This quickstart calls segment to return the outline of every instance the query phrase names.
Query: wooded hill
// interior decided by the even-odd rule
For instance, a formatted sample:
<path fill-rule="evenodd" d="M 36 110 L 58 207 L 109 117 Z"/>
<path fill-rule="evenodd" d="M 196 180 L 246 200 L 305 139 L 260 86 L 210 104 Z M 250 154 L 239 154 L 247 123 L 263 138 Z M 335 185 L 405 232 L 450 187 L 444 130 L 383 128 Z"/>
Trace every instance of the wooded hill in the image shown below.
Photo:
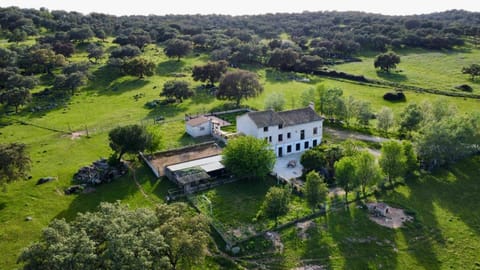
<path fill-rule="evenodd" d="M 141 47 L 150 42 L 163 42 L 175 38 L 192 41 L 196 48 L 212 53 L 212 58 L 223 59 L 228 58 L 235 62 L 257 62 L 269 49 L 280 48 L 291 48 L 301 53 L 328 58 L 333 57 L 342 58 L 347 57 L 360 50 L 384 51 L 390 46 L 394 48 L 403 47 L 421 47 L 429 49 L 442 49 L 464 44 L 464 37 L 472 37 L 477 43 L 480 39 L 480 13 L 457 10 L 414 16 L 388 16 L 359 12 L 306 12 L 298 14 L 281 13 L 249 16 L 199 15 L 136 16 L 125 16 L 119 17 L 96 13 L 86 15 L 76 12 L 10 8 L 0 8 L 0 24 L 2 33 L 12 41 L 17 41 L 43 33 L 48 34 L 40 40 L 44 43 L 83 41 L 95 36 L 102 39 L 108 36 L 115 36 L 119 44 L 132 44 Z M 285 42 L 279 38 L 281 34 L 286 34 L 292 42 Z M 263 39 L 274 39 L 269 43 L 259 41 Z"/>

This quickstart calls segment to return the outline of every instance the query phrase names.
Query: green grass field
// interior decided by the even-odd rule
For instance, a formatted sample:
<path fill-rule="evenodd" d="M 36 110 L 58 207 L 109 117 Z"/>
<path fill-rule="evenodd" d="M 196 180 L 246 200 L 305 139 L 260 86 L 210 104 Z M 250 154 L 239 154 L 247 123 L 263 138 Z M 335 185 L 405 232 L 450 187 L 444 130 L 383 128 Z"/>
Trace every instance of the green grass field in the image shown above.
<path fill-rule="evenodd" d="M 281 239 L 284 246 L 284 252 L 280 254 L 270 254 L 264 240 L 260 239 L 247 244 L 245 258 L 256 258 L 265 263 L 269 269 L 289 269 L 302 265 L 322 265 L 327 269 L 480 269 L 480 216 L 478 210 L 480 203 L 476 198 L 480 191 L 478 180 L 480 158 L 476 157 L 460 163 L 448 169 L 442 169 L 430 175 L 424 175 L 408 180 L 406 185 L 382 195 L 375 199 L 388 202 L 390 205 L 406 209 L 414 214 L 414 221 L 399 229 L 391 229 L 380 226 L 368 219 L 367 211 L 352 205 L 348 211 L 344 210 L 328 214 L 328 216 L 315 219 L 315 226 L 306 231 L 309 236 L 306 240 L 299 238 L 297 229 L 293 227 L 281 232 Z"/>
<path fill-rule="evenodd" d="M 111 153 L 108 144 L 107 134 L 110 129 L 119 125 L 138 123 L 153 125 L 153 119 L 159 116 L 165 117 L 166 122 L 154 126 L 163 136 L 162 150 L 194 143 L 192 139 L 185 134 L 183 119 L 185 113 L 196 113 L 222 109 L 227 102 L 217 100 L 209 94 L 197 89 L 195 97 L 178 104 L 173 104 L 149 109 L 143 105 L 147 102 L 158 99 L 163 84 L 166 80 L 175 79 L 170 73 L 183 73 L 187 75 L 184 79 L 189 80 L 194 88 L 201 84 L 193 81 L 189 75 L 193 66 L 207 60 L 205 55 L 189 57 L 180 61 L 169 60 L 152 45 L 146 49 L 145 56 L 155 61 L 157 65 L 156 75 L 142 80 L 129 76 L 119 77 L 116 71 L 96 65 L 92 67 L 94 79 L 63 105 L 51 110 L 31 113 L 28 106 L 19 114 L 0 118 L 0 139 L 1 143 L 22 142 L 27 144 L 32 162 L 31 176 L 33 180 L 16 182 L 7 185 L 4 192 L 0 192 L 0 251 L 0 269 L 11 269 L 17 267 L 16 260 L 22 248 L 39 238 L 41 231 L 53 218 L 65 218 L 70 219 L 80 212 L 92 210 L 102 201 L 111 201 L 120 200 L 134 207 L 144 206 L 149 207 L 158 202 L 162 202 L 167 190 L 173 186 L 165 181 L 160 182 L 154 181 L 150 172 L 143 167 L 137 169 L 137 179 L 149 198 L 145 197 L 133 181 L 131 176 L 124 177 L 113 183 L 99 187 L 95 193 L 69 196 L 63 195 L 63 189 L 71 183 L 72 175 L 82 166 L 87 165 L 101 157 L 108 157 Z M 322 84 L 326 87 L 339 87 L 343 89 L 346 96 L 352 95 L 356 98 L 370 101 L 374 110 L 388 105 L 396 112 L 402 109 L 406 103 L 389 103 L 382 100 L 382 95 L 392 89 L 361 85 L 318 77 L 310 76 L 310 84 L 289 79 L 290 75 L 271 70 L 254 68 L 259 75 L 265 90 L 259 97 L 247 100 L 243 104 L 259 109 L 263 109 L 266 97 L 273 92 L 282 92 L 286 99 L 286 109 L 300 107 L 300 93 L 306 89 Z M 67 135 L 37 127 L 16 123 L 10 117 L 40 126 L 69 131 L 80 131 L 88 129 L 91 138 L 83 137 L 73 140 Z M 461 112 L 471 112 L 477 110 L 480 101 L 471 99 L 453 98 L 442 97 L 456 104 Z M 437 99 L 435 95 L 410 92 L 406 92 L 408 102 Z M 430 184 L 409 186 L 411 190 L 404 188 L 398 191 L 406 194 L 418 192 L 417 189 L 430 189 Z M 59 180 L 39 186 L 34 185 L 37 179 L 46 176 L 57 176 Z M 245 219 L 249 220 L 257 213 L 258 200 L 245 214 Z M 71 58 L 76 61 L 86 60 L 84 51 Z M 473 240 L 478 242 L 478 238 L 473 237 L 471 242 L 464 239 L 463 243 L 478 248 Z M 339 226 L 348 227 L 348 220 L 340 222 L 346 217 L 339 215 Z M 292 263 L 298 251 L 288 249 L 286 255 L 292 256 Z M 423 200 L 411 207 L 420 213 Z M 446 233 L 453 234 L 456 227 L 445 227 Z M 49 85 L 40 85 L 33 91 L 39 91 Z M 32 216 L 33 220 L 29 222 L 25 221 L 25 216 Z M 478 189 L 470 189 L 473 195 L 478 194 Z M 222 187 L 218 192 L 231 192 Z M 438 255 L 438 258 L 445 258 L 446 255 Z M 465 256 L 464 261 L 473 257 Z M 475 215 L 473 209 L 468 209 L 471 213 Z M 474 236 L 478 237 L 478 228 Z M 7 44 L 0 41 L 0 46 Z"/>
<path fill-rule="evenodd" d="M 462 67 L 479 62 L 480 56 L 480 49 L 472 47 L 464 47 L 460 49 L 448 51 L 430 51 L 422 49 L 403 49 L 395 51 L 401 58 L 401 62 L 397 67 L 397 72 L 393 70 L 390 74 L 379 71 L 375 69 L 373 64 L 376 53 L 359 54 L 359 58 L 363 61 L 338 65 L 334 66 L 334 69 L 352 74 L 363 75 L 368 78 L 376 79 L 400 83 L 402 84 L 418 86 L 423 88 L 456 91 L 455 87 L 464 84 L 470 85 L 474 89 L 473 93 L 480 93 L 480 80 L 472 82 L 469 75 L 461 73 Z"/>

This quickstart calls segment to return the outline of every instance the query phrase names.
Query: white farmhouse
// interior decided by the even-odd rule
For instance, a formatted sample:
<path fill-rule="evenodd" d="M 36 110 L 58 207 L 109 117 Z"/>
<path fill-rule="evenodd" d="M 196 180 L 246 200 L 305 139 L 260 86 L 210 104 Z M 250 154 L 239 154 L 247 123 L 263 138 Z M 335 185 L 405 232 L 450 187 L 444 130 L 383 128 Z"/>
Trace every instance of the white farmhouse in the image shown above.
<path fill-rule="evenodd" d="M 186 131 L 189 135 L 193 137 L 197 137 L 209 135 L 211 134 L 213 128 L 211 119 L 208 118 L 204 116 L 198 116 L 200 117 L 193 118 L 187 121 L 186 124 Z"/>
<path fill-rule="evenodd" d="M 300 109 L 278 112 L 271 110 L 255 112 L 250 112 L 237 117 L 236 122 L 237 132 L 243 134 L 253 136 L 257 138 L 262 138 L 269 142 L 274 150 L 277 156 L 280 157 L 295 153 L 299 153 L 316 146 L 321 143 L 322 138 L 323 122 L 324 119 L 315 112 L 312 104 L 308 107 Z"/>

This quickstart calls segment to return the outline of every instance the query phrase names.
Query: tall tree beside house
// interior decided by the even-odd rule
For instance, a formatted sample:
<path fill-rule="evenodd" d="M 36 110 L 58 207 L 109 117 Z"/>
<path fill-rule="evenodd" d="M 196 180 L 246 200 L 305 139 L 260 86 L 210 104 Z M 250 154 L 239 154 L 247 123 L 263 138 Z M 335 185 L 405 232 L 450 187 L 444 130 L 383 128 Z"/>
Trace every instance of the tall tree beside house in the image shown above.
<path fill-rule="evenodd" d="M 193 44 L 192 46 L 192 42 L 184 40 L 178 39 L 172 39 L 168 41 L 164 50 L 165 54 L 170 58 L 172 58 L 177 57 L 177 61 L 180 61 L 181 57 L 187 56 L 192 50 Z"/>
<path fill-rule="evenodd" d="M 112 129 L 109 133 L 109 144 L 110 146 L 117 156 L 116 159 L 118 163 L 125 153 L 130 153 L 134 154 L 140 151 L 143 151 L 148 148 L 151 142 L 151 135 L 147 131 L 145 127 L 139 125 L 133 124 L 135 125 L 129 125 Z"/>
<path fill-rule="evenodd" d="M 227 72 L 220 81 L 219 88 L 216 95 L 218 99 L 225 100 L 232 100 L 236 102 L 236 106 L 238 107 L 242 99 L 247 99 L 251 97 L 255 97 L 259 95 L 263 91 L 263 87 L 258 80 L 258 76 L 254 73 L 244 70 L 236 70 L 238 71 Z"/>
<path fill-rule="evenodd" d="M 21 178 L 25 178 L 30 169 L 30 165 L 31 161 L 26 151 L 26 145 L 21 143 L 12 143 L 8 144 L 0 144 L 0 185 L 14 181 Z"/>
<path fill-rule="evenodd" d="M 379 161 L 380 166 L 387 177 L 388 182 L 393 186 L 393 180 L 399 177 L 403 177 L 405 175 L 407 163 L 407 159 L 403 147 L 403 145 L 399 142 L 393 140 L 382 143 L 381 154 Z"/>
<path fill-rule="evenodd" d="M 344 189 L 345 193 L 345 203 L 348 208 L 348 193 L 354 189 L 358 186 L 358 182 L 355 173 L 355 162 L 353 157 L 347 156 L 342 158 L 337 162 L 335 164 L 335 177 L 337 185 Z"/>
<path fill-rule="evenodd" d="M 340 120 L 344 118 L 345 114 L 345 103 L 343 97 L 342 99 L 343 94 L 343 90 L 339 88 L 331 88 L 329 89 L 322 89 L 318 92 L 320 92 L 320 108 L 321 112 L 327 117 L 332 120 Z"/>
<path fill-rule="evenodd" d="M 285 105 L 285 99 L 284 95 L 280 93 L 274 92 L 267 97 L 265 103 L 265 109 L 268 110 L 272 110 L 278 112 L 283 110 Z"/>
<path fill-rule="evenodd" d="M 262 206 L 262 211 L 266 216 L 275 220 L 275 225 L 279 224 L 278 223 L 278 217 L 287 213 L 288 211 L 290 200 L 290 190 L 286 188 L 272 186 L 268 191 L 266 195 L 265 194 L 265 199 Z"/>
<path fill-rule="evenodd" d="M 328 188 L 326 183 L 321 175 L 314 171 L 310 171 L 306 176 L 306 180 L 304 188 L 304 191 L 307 202 L 312 210 L 315 211 L 320 204 L 326 202 L 327 197 L 328 193 Z"/>
<path fill-rule="evenodd" d="M 223 164 L 225 165 L 226 169 L 233 173 L 236 177 L 249 179 L 264 178 L 273 168 L 276 159 L 274 151 L 271 149 L 269 144 L 264 140 L 249 136 L 242 136 L 229 141 L 223 152 Z"/>
<path fill-rule="evenodd" d="M 204 65 L 200 66 L 194 66 L 192 72 L 192 76 L 195 81 L 208 82 L 208 86 L 213 87 L 215 83 L 219 81 L 221 77 L 227 70 L 228 62 L 223 60 L 215 62 L 210 62 Z"/>
<path fill-rule="evenodd" d="M 370 153 L 366 151 L 361 151 L 358 155 L 354 156 L 355 173 L 355 177 L 356 177 L 361 188 L 362 193 L 365 198 L 366 196 L 366 189 L 368 186 L 372 186 L 378 182 L 381 176 L 381 172 L 379 167 L 376 161 L 374 156 Z"/>

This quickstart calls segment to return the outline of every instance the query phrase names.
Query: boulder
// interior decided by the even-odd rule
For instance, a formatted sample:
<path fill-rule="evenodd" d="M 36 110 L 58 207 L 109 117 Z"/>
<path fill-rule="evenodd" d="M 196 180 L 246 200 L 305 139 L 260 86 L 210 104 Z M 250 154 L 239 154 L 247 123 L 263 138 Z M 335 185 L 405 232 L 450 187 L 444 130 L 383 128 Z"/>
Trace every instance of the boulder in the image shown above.
<path fill-rule="evenodd" d="M 82 185 L 75 185 L 71 186 L 65 189 L 64 192 L 66 195 L 77 194 L 81 193 L 83 191 L 85 187 Z"/>
<path fill-rule="evenodd" d="M 36 185 L 40 185 L 46 183 L 47 183 L 56 179 L 57 178 L 49 176 L 47 177 L 43 177 L 38 180 L 36 184 Z"/>

